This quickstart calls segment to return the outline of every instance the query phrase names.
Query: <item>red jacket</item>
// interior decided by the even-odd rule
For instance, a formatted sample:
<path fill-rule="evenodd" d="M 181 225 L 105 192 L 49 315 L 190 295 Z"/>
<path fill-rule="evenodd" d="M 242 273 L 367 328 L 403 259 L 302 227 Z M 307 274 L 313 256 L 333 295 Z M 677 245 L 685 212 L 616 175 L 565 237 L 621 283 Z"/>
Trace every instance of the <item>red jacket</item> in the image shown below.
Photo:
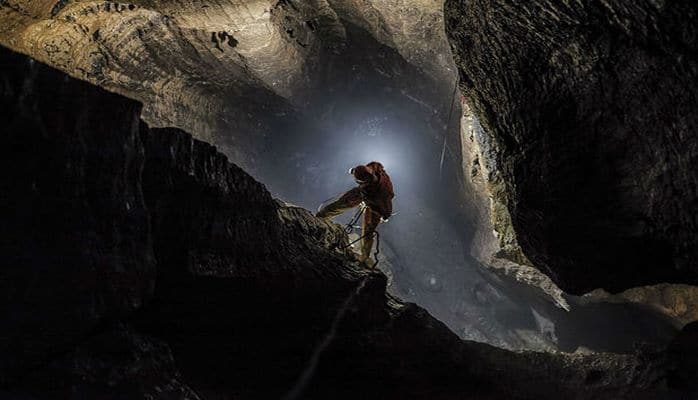
<path fill-rule="evenodd" d="M 361 174 L 367 170 L 371 173 L 373 177 L 370 181 L 360 184 L 360 188 L 363 196 L 363 200 L 370 209 L 378 214 L 386 220 L 392 215 L 392 200 L 394 196 L 393 188 L 391 180 L 381 163 L 373 161 L 364 166 L 358 166 L 353 169 L 353 174 L 356 179 L 365 180 Z"/>

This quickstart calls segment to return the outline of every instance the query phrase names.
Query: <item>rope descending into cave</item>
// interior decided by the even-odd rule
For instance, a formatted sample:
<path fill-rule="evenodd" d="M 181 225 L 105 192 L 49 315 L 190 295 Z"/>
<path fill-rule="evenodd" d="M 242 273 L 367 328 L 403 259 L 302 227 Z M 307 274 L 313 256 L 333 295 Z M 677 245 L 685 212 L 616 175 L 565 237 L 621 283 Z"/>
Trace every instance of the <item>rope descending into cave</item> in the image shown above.
<path fill-rule="evenodd" d="M 446 126 L 444 136 L 442 149 L 440 158 L 439 173 L 439 178 L 441 181 L 443 165 L 447 146 L 448 130 L 450 126 L 451 116 L 452 118 L 453 106 L 455 101 L 455 97 L 457 92 L 458 84 L 459 80 L 457 78 L 454 83 L 453 93 L 452 94 L 449 112 L 448 117 L 446 122 Z"/>
<path fill-rule="evenodd" d="M 313 352 L 299 378 L 291 389 L 283 397 L 284 400 L 292 400 L 299 399 L 315 374 L 321 355 L 329 346 L 334 339 L 336 335 L 339 325 L 342 321 L 346 313 L 356 297 L 358 296 L 365 285 L 369 277 L 364 277 L 344 301 L 341 305 L 331 323 L 330 328 Z"/>

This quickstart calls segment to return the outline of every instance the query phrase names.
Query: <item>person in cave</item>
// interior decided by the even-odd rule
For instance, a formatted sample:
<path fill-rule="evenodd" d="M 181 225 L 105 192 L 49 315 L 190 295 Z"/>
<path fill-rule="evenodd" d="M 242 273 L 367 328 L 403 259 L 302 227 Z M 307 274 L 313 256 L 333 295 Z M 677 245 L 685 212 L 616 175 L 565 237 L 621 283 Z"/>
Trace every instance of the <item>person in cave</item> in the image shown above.
<path fill-rule="evenodd" d="M 366 262 L 369 258 L 373 246 L 375 233 L 380 222 L 386 222 L 392 214 L 392 201 L 394 194 L 391 180 L 381 163 L 374 161 L 364 165 L 359 165 L 353 168 L 349 172 L 354 178 L 358 186 L 349 190 L 337 199 L 324 206 L 317 212 L 316 216 L 322 218 L 332 218 L 358 206 L 365 205 L 363 218 L 360 262 Z"/>

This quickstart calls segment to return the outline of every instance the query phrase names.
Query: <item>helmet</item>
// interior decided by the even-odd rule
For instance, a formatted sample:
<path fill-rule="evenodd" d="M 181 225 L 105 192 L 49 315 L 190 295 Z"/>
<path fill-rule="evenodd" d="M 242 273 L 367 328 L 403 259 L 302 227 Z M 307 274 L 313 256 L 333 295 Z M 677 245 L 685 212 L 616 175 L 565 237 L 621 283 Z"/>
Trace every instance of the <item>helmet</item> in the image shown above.
<path fill-rule="evenodd" d="M 360 165 L 353 168 L 349 171 L 354 177 L 357 182 L 362 183 L 367 183 L 373 181 L 375 177 L 372 172 L 368 167 L 363 165 Z"/>

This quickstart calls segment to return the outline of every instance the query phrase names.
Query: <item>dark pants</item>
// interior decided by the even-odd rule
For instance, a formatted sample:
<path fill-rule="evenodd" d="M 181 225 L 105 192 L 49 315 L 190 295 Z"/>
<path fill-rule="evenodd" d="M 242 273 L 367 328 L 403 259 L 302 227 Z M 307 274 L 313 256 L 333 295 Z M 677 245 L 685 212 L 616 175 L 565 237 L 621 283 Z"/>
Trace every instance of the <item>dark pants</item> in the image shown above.
<path fill-rule="evenodd" d="M 338 199 L 321 208 L 315 216 L 325 218 L 332 218 L 360 205 L 363 200 L 360 188 L 354 188 L 345 193 Z M 380 215 L 367 207 L 364 212 L 363 219 L 362 232 L 361 256 L 360 261 L 364 261 L 369 258 L 373 246 L 375 231 L 381 220 Z"/>

